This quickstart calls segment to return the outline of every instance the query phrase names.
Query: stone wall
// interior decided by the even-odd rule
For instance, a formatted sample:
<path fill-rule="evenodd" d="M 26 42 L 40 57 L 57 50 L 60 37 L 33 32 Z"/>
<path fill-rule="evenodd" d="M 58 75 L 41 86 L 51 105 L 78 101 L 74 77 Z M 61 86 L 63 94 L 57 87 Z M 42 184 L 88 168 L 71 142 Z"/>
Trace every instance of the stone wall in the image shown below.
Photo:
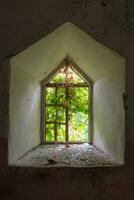
<path fill-rule="evenodd" d="M 48 199 L 72 199 L 83 200 L 87 199 L 100 200 L 114 200 L 118 199 L 125 200 L 133 200 L 134 192 L 134 132 L 134 65 L 134 0 L 74 0 L 55 0 L 51 1 L 47 0 L 28 0 L 19 1 L 15 0 L 13 1 L 5 1 L 1 2 L 0 11 L 0 24 L 1 28 L 0 35 L 0 137 L 3 138 L 8 136 L 8 112 L 9 76 L 10 71 L 8 65 L 5 61 L 6 57 L 14 55 L 49 33 L 65 22 L 69 21 L 77 25 L 98 41 L 109 47 L 127 59 L 126 78 L 126 90 L 128 94 L 128 101 L 127 99 L 128 109 L 126 112 L 126 165 L 123 167 L 115 168 L 93 169 L 47 169 L 43 170 L 33 169 L 19 169 L 3 167 L 0 168 L 0 199 L 4 200 L 27 199 L 41 199 L 39 200 Z"/>

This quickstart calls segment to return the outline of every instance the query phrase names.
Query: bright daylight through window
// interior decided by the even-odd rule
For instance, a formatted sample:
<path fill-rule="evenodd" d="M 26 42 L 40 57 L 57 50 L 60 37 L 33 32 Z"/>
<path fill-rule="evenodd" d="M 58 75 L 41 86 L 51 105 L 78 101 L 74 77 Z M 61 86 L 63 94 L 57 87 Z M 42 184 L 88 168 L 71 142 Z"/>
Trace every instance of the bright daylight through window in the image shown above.
<path fill-rule="evenodd" d="M 124 106 L 125 102 L 123 96 L 125 93 L 126 60 L 125 59 L 94 39 L 78 27 L 70 22 L 66 22 L 51 33 L 15 56 L 10 59 L 10 68 L 11 72 L 9 94 L 9 118 L 10 124 L 9 128 L 8 149 L 8 161 L 9 165 L 14 166 L 47 167 L 93 167 L 120 166 L 125 164 L 125 158 L 124 154 L 125 148 L 125 113 Z"/>
<path fill-rule="evenodd" d="M 66 60 L 62 65 L 60 69 L 59 69 L 54 73 L 49 76 L 48 80 L 44 82 L 42 92 L 43 99 L 42 105 L 43 103 L 42 111 L 43 119 L 42 121 L 43 125 L 42 136 L 43 142 L 50 143 L 68 143 L 66 142 L 73 143 L 77 143 L 90 142 L 90 133 L 91 129 L 90 125 L 91 115 L 90 110 L 91 102 L 90 94 L 91 96 L 91 88 L 88 80 L 73 66 Z"/>

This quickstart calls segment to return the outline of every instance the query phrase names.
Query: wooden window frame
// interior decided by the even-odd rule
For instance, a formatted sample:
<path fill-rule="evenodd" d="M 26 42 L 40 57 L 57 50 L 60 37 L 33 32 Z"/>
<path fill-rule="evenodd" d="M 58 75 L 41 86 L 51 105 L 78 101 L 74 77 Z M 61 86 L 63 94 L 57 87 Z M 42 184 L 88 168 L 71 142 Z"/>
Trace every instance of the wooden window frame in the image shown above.
<path fill-rule="evenodd" d="M 90 77 L 86 75 L 85 72 L 83 72 L 81 68 L 76 65 L 71 59 L 67 57 L 67 58 L 64 59 L 58 67 L 57 67 L 51 72 L 48 75 L 42 82 L 41 80 L 41 122 L 40 129 L 41 135 L 40 133 L 41 144 L 56 144 L 54 143 L 63 144 L 67 144 L 65 143 L 74 144 L 80 144 L 85 142 L 72 142 L 68 141 L 68 125 L 67 114 L 68 112 L 66 110 L 66 123 L 65 121 L 66 127 L 66 133 L 65 131 L 66 137 L 66 141 L 64 142 L 57 142 L 59 141 L 50 142 L 44 141 L 44 137 L 45 125 L 46 121 L 45 118 L 46 108 L 44 98 L 44 91 L 46 88 L 47 87 L 54 87 L 54 84 L 52 83 L 48 83 L 50 79 L 52 79 L 57 72 L 61 69 L 63 65 L 67 64 L 68 65 L 74 69 L 74 72 L 76 69 L 76 73 L 77 75 L 77 71 L 87 82 L 87 86 L 80 84 L 75 84 L 72 86 L 72 83 L 70 87 L 88 87 L 89 88 L 88 93 L 89 94 L 88 99 L 88 120 L 88 143 L 92 145 L 93 143 L 93 82 Z M 54 135 L 55 140 L 57 140 L 57 135 Z M 68 97 L 67 93 L 66 95 L 66 99 Z"/>

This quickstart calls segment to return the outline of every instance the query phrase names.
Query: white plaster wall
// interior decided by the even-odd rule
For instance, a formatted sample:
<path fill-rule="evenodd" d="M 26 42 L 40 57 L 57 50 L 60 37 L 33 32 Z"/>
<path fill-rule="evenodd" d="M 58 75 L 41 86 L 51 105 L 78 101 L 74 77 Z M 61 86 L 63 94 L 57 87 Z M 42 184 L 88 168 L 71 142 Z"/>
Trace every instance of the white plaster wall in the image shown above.
<path fill-rule="evenodd" d="M 20 68 L 17 72 L 16 67 L 17 66 L 13 66 L 12 68 L 11 77 L 10 98 L 10 124 L 9 145 L 9 163 L 11 163 L 17 158 L 21 156 L 29 150 L 36 146 L 40 143 L 39 139 L 40 119 L 40 103 L 39 105 L 40 97 L 40 88 L 36 81 L 31 80 Z"/>
<path fill-rule="evenodd" d="M 111 155 L 114 160 L 118 160 L 118 163 L 124 163 L 124 157 L 123 153 L 124 149 L 124 111 L 122 98 L 122 94 L 125 90 L 125 60 L 117 54 L 97 42 L 77 27 L 70 23 L 66 23 L 59 28 L 54 32 L 11 59 L 11 74 L 10 97 L 10 123 L 9 146 L 9 164 L 12 164 L 14 160 L 15 160 L 33 147 L 39 144 L 40 130 L 40 81 L 53 69 L 67 56 L 71 57 L 73 61 L 87 73 L 94 82 L 94 106 L 93 110 L 94 114 L 94 144 Z"/>
<path fill-rule="evenodd" d="M 124 140 L 125 132 L 124 134 L 125 126 L 124 111 L 124 107 L 122 98 L 122 94 L 124 90 L 124 72 L 121 68 L 117 68 L 117 70 L 111 72 L 105 76 L 96 81 L 94 87 L 94 144 L 102 150 L 107 153 L 111 156 L 113 160 L 117 161 L 118 164 L 123 164 L 124 162 Z"/>
<path fill-rule="evenodd" d="M 9 144 L 9 164 L 13 164 L 15 160 L 24 154 L 32 148 L 40 144 L 40 82 L 52 69 L 58 65 L 67 54 L 66 41 L 66 31 L 65 27 L 60 29 L 58 29 L 53 33 L 48 36 L 30 47 L 11 59 L 10 63 L 11 67 L 11 73 L 10 96 L 10 109 Z"/>
<path fill-rule="evenodd" d="M 93 110 L 94 126 L 94 133 L 93 144 L 100 148 L 102 150 L 109 154 L 113 160 L 114 160 L 119 164 L 124 164 L 124 154 L 125 118 L 125 114 L 123 104 L 123 100 L 122 96 L 125 91 L 125 59 L 96 41 L 89 36 L 81 30 L 71 24 L 70 27 L 71 31 L 68 32 L 69 37 L 68 38 L 68 43 L 69 47 L 68 49 L 68 53 L 72 60 L 85 71 L 94 82 Z"/>

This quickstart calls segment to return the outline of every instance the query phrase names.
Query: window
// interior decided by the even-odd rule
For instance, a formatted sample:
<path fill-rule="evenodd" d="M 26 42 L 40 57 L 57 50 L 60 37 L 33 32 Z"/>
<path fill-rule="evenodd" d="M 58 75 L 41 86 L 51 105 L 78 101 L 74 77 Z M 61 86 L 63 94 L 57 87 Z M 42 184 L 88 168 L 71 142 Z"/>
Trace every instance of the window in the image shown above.
<path fill-rule="evenodd" d="M 89 142 L 94 144 L 92 146 L 87 144 L 77 145 L 40 145 L 44 154 L 40 154 L 40 149 L 38 152 L 36 161 L 32 159 L 34 157 L 31 153 L 31 160 L 29 166 L 36 166 L 36 163 L 46 163 L 49 155 L 49 146 L 55 154 L 55 150 L 54 147 L 59 148 L 60 146 L 65 147 L 68 152 L 70 146 L 76 147 L 76 163 L 70 162 L 70 166 L 89 166 L 90 163 L 92 167 L 100 165 L 100 161 L 103 166 L 107 164 L 103 161 L 104 156 L 102 154 L 101 161 L 93 158 L 95 157 L 100 158 L 100 151 L 97 157 L 96 151 L 87 151 L 91 146 L 91 150 L 95 150 L 94 146 L 109 155 L 113 166 L 117 165 L 119 166 L 125 164 L 124 157 L 125 131 L 125 118 L 124 103 L 121 95 L 125 92 L 125 68 L 126 60 L 122 57 L 96 41 L 75 25 L 71 23 L 67 22 L 57 29 L 52 33 L 29 47 L 17 55 L 12 57 L 10 60 L 11 75 L 10 80 L 9 117 L 10 121 L 8 142 L 9 156 L 8 154 L 9 165 L 14 165 L 15 161 L 33 148 L 37 146 L 37 151 L 40 144 L 46 143 L 45 139 L 46 137 L 45 125 L 46 120 L 45 116 L 46 102 L 45 91 L 51 89 L 45 85 L 50 82 L 64 65 L 69 65 L 73 70 L 77 74 L 89 84 L 88 117 L 88 136 Z M 64 55 L 69 55 L 80 68 L 75 65 L 68 57 L 56 68 L 57 64 Z M 77 161 L 83 160 L 85 156 L 85 164 L 80 164 Z M 29 165 L 24 160 L 19 166 Z M 65 166 L 64 162 L 59 162 L 57 159 L 58 165 Z M 68 143 L 70 140 L 70 130 L 68 133 Z M 43 77 L 43 74 L 49 74 L 48 77 Z M 63 143 L 66 142 L 66 138 L 64 138 Z M 58 153 L 58 158 L 62 159 Z M 90 76 L 92 81 L 88 80 Z M 52 142 L 56 142 L 55 138 Z M 74 148 L 73 151 L 71 155 L 74 153 Z M 76 87 L 72 87 L 74 90 Z M 54 129 L 52 129 L 54 135 Z M 76 141 L 76 137 L 73 141 Z M 83 150 L 81 151 L 81 145 Z M 63 102 L 61 98 L 61 103 Z"/>
<path fill-rule="evenodd" d="M 42 81 L 41 86 L 42 95 L 41 96 L 41 143 L 82 143 L 87 142 L 92 143 L 93 136 L 92 123 L 92 84 L 90 80 L 80 68 L 73 63 L 66 59 L 65 59 L 60 66 L 57 67 L 53 72 L 49 74 L 47 78 Z"/>

